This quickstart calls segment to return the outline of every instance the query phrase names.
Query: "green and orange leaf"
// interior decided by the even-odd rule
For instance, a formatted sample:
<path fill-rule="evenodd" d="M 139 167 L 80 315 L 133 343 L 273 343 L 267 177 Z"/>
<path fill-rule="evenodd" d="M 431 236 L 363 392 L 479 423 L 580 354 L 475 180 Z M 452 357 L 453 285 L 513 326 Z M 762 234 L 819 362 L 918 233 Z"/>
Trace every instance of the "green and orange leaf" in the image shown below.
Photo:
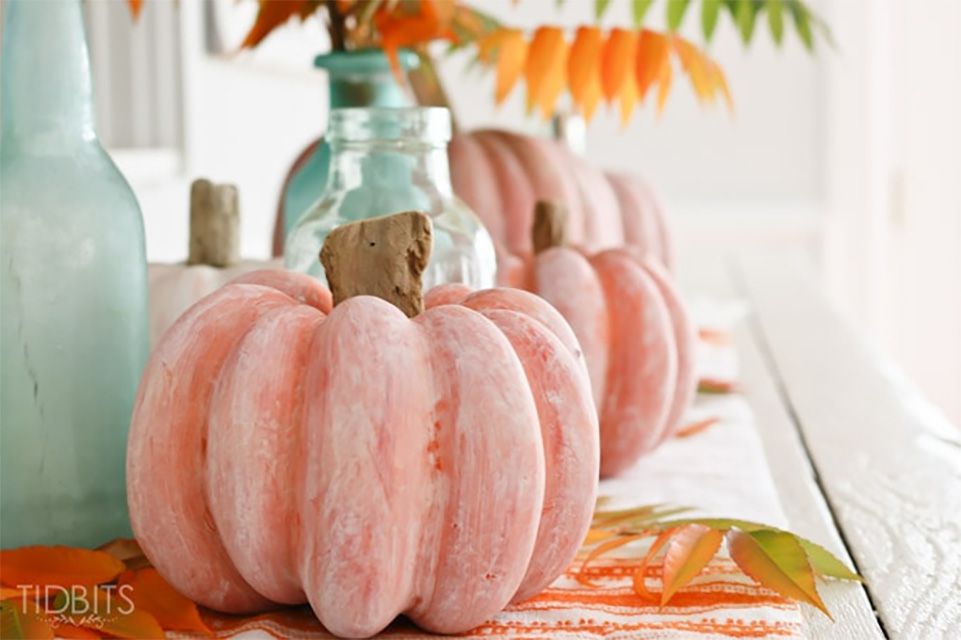
<path fill-rule="evenodd" d="M 46 640 L 55 638 L 54 631 L 46 616 L 45 612 L 34 602 L 28 601 L 25 610 L 22 603 L 12 600 L 2 600 L 0 604 L 0 638 L 8 639 L 41 640 Z"/>
<path fill-rule="evenodd" d="M 803 547 L 793 535 L 787 532 L 772 530 L 763 530 L 748 532 L 733 529 L 725 535 L 729 551 L 733 560 L 745 573 L 759 583 L 786 597 L 813 605 L 830 617 L 832 617 L 817 591 L 814 572 Z"/>
<path fill-rule="evenodd" d="M 676 592 L 688 584 L 707 564 L 719 549 L 724 537 L 722 532 L 700 524 L 689 524 L 678 529 L 668 544 L 663 564 L 662 577 L 664 586 L 661 596 L 661 606 L 666 605 Z"/>

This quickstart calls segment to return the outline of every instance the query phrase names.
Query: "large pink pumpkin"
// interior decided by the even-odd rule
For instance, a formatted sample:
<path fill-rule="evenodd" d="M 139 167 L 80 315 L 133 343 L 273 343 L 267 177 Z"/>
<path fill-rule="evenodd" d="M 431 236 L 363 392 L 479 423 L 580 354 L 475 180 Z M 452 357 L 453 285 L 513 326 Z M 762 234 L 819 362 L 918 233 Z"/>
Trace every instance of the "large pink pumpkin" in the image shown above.
<path fill-rule="evenodd" d="M 569 213 L 567 221 L 567 238 L 572 244 L 593 252 L 616 247 L 631 246 L 656 259 L 670 269 L 672 262 L 671 243 L 662 208 L 652 191 L 641 178 L 633 175 L 603 172 L 559 143 L 546 139 L 496 130 L 484 130 L 455 136 L 449 146 L 452 183 L 455 191 L 479 216 L 490 231 L 498 250 L 500 282 L 517 286 L 522 269 L 510 256 L 531 254 L 530 230 L 533 223 L 532 211 L 537 200 L 551 200 L 565 205 Z"/>
<path fill-rule="evenodd" d="M 229 612 L 251 612 L 282 604 L 309 602 L 324 625 L 336 635 L 372 636 L 401 613 L 434 632 L 460 632 L 472 628 L 511 602 L 535 595 L 567 567 L 589 527 L 597 485 L 599 449 L 597 420 L 580 349 L 570 328 L 552 307 L 532 294 L 511 290 L 488 290 L 469 295 L 458 305 L 444 305 L 443 289 L 427 297 L 428 309 L 412 319 L 381 299 L 358 295 L 331 309 L 330 294 L 308 276 L 279 271 L 249 273 L 197 303 L 174 324 L 155 348 L 142 380 L 132 422 L 127 463 L 129 505 L 134 531 L 148 558 L 177 589 L 202 605 Z"/>

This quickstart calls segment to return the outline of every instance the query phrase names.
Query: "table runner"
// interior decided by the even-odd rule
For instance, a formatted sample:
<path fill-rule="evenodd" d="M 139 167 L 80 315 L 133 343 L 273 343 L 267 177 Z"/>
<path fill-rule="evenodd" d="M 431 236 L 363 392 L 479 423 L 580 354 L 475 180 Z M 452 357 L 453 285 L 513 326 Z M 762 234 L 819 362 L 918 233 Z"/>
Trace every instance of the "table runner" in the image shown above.
<path fill-rule="evenodd" d="M 702 573 L 664 608 L 635 594 L 631 585 L 632 574 L 650 539 L 620 549 L 616 557 L 603 557 L 590 565 L 585 574 L 596 586 L 587 586 L 574 579 L 581 566 L 579 559 L 542 594 L 524 603 L 514 605 L 461 638 L 504 637 L 574 639 L 602 638 L 699 639 L 732 638 L 803 638 L 799 606 L 750 580 L 724 553 L 710 562 Z M 786 520 L 777 497 L 749 405 L 739 395 L 702 395 L 686 416 L 692 422 L 715 416 L 721 421 L 688 437 L 672 439 L 618 478 L 601 481 L 600 495 L 609 497 L 610 508 L 659 503 L 697 508 L 697 515 L 742 518 L 786 528 Z M 204 611 L 204 617 L 218 638 L 330 638 L 308 607 L 285 609 L 254 617 L 236 617 Z M 700 376 L 716 380 L 733 380 L 736 375 L 736 356 L 725 340 L 705 339 L 697 346 Z M 386 638 L 432 638 L 401 618 L 380 635 Z M 648 589 L 659 593 L 659 565 L 647 570 Z M 703 314 L 724 315 L 724 310 L 710 304 Z M 171 632 L 168 637 L 185 637 Z"/>

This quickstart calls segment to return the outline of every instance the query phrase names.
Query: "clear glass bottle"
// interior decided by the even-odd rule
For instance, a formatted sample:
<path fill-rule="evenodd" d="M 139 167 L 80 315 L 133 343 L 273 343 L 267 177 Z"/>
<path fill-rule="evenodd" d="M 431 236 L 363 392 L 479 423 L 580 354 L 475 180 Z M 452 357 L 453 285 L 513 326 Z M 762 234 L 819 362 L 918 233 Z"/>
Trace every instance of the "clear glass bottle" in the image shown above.
<path fill-rule="evenodd" d="M 319 201 L 307 212 L 290 233 L 284 253 L 286 267 L 325 279 L 318 256 L 326 235 L 341 224 L 403 211 L 419 210 L 429 214 L 433 223 L 433 249 L 424 279 L 425 287 L 451 282 L 462 282 L 474 288 L 493 287 L 496 265 L 492 240 L 476 215 L 453 194 L 449 171 L 447 147 L 451 134 L 450 114 L 446 109 L 434 107 L 405 108 L 344 108 L 331 111 L 326 137 L 331 149 L 331 163 L 326 188 Z"/>
<path fill-rule="evenodd" d="M 148 348 L 147 290 L 143 222 L 135 196 L 95 136 L 90 71 L 80 0 L 6 0 L 0 80 L 0 352 L 0 547 L 30 544 L 94 545 L 130 533 L 126 505 L 125 476 L 126 438 L 135 393 Z"/>

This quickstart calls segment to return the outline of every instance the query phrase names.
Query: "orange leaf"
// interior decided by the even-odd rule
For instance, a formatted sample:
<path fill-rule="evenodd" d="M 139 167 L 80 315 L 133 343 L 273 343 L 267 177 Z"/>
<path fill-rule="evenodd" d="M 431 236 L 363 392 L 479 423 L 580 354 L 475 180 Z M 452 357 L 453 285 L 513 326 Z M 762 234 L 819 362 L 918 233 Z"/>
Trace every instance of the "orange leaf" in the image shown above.
<path fill-rule="evenodd" d="M 635 106 L 639 98 L 639 94 L 635 80 L 629 73 L 623 84 L 619 98 L 620 106 L 621 122 L 622 126 L 626 126 L 629 121 Z"/>
<path fill-rule="evenodd" d="M 689 76 L 699 101 L 703 102 L 714 100 L 715 88 L 708 73 L 706 66 L 708 62 L 700 51 L 690 42 L 676 36 L 672 39 L 682 67 Z"/>
<path fill-rule="evenodd" d="M 139 608 L 132 601 L 132 592 L 117 588 L 108 590 L 98 587 L 91 591 L 76 591 L 64 592 L 56 598 L 51 611 L 74 626 L 92 629 L 120 638 L 141 639 L 165 638 L 163 629 L 153 615 L 147 611 Z"/>
<path fill-rule="evenodd" d="M 673 73 L 670 61 L 662 65 L 658 79 L 659 84 L 657 98 L 657 110 L 659 116 L 662 113 L 671 89 L 673 80 Z"/>
<path fill-rule="evenodd" d="M 603 554 L 645 537 L 645 534 L 632 534 L 620 536 L 612 540 L 602 543 L 592 550 L 584 560 L 576 577 L 577 581 L 585 585 L 594 586 L 592 582 L 583 575 L 590 562 Z"/>
<path fill-rule="evenodd" d="M 596 528 L 590 528 L 588 531 L 584 541 L 583 540 L 583 545 L 592 545 L 617 535 L 615 532 L 605 530 Z"/>
<path fill-rule="evenodd" d="M 600 58 L 603 47 L 603 43 L 600 28 L 593 26 L 580 26 L 577 31 L 575 38 L 571 46 L 567 65 L 568 83 L 569 89 L 574 106 L 584 111 L 593 84 L 599 87 Z"/>
<path fill-rule="evenodd" d="M 692 423 L 684 426 L 676 432 L 676 437 L 681 438 L 689 437 L 701 432 L 714 425 L 720 422 L 720 418 L 715 416 Z"/>
<path fill-rule="evenodd" d="M 522 33 L 518 30 L 510 30 L 501 43 L 499 49 L 495 95 L 496 104 L 500 104 L 510 93 L 523 71 L 527 55 L 528 45 Z"/>
<path fill-rule="evenodd" d="M 179 593 L 153 568 L 145 568 L 135 572 L 129 571 L 122 573 L 118 582 L 118 589 L 129 584 L 132 588 L 129 594 L 137 610 L 142 610 L 152 614 L 165 630 L 190 631 L 211 634 L 210 630 L 200 616 L 197 606 L 194 602 Z"/>
<path fill-rule="evenodd" d="M 717 346 L 726 346 L 731 344 L 731 336 L 729 331 L 725 330 L 706 327 L 702 327 L 698 329 L 698 337 L 705 343 Z"/>
<path fill-rule="evenodd" d="M 149 561 L 144 554 L 136 540 L 119 538 L 111 541 L 97 548 L 97 550 L 102 551 L 123 562 L 127 569 L 138 569 L 151 566 Z"/>
<path fill-rule="evenodd" d="M 662 69 L 665 65 L 669 65 L 669 41 L 666 36 L 648 29 L 643 29 L 637 43 L 635 62 L 635 75 L 640 97 L 643 100 L 652 84 L 662 77 Z"/>
<path fill-rule="evenodd" d="M 814 573 L 803 547 L 792 534 L 786 532 L 764 529 L 748 533 L 733 528 L 726 535 L 727 542 L 731 557 L 744 572 L 758 583 L 775 591 L 786 597 L 811 604 L 832 617 L 817 592 Z"/>
<path fill-rule="evenodd" d="M 637 37 L 634 33 L 625 29 L 613 28 L 603 48 L 601 60 L 601 82 L 603 94 L 607 100 L 611 101 L 620 94 L 624 83 L 630 74 L 631 64 L 635 57 Z"/>
<path fill-rule="evenodd" d="M 733 381 L 710 378 L 701 378 L 698 384 L 698 392 L 702 393 L 717 394 L 725 394 L 735 392 L 736 386 Z"/>
<path fill-rule="evenodd" d="M 30 546 L 0 551 L 0 583 L 12 587 L 23 585 L 41 586 L 52 585 L 67 587 L 74 585 L 93 585 L 111 581 L 124 569 L 123 563 L 105 552 L 62 546 Z"/>
<path fill-rule="evenodd" d="M 307 0 L 260 0 L 258 13 L 255 21 L 241 45 L 242 48 L 251 48 L 256 46 L 277 28 L 286 23 L 290 18 L 300 15 Z M 133 0 L 138 2 L 141 0 Z"/>
<path fill-rule="evenodd" d="M 143 5 L 143 0 L 127 0 L 128 6 L 134 20 L 138 19 L 141 13 Z"/>
<path fill-rule="evenodd" d="M 646 570 L 650 563 L 659 551 L 671 538 L 677 530 L 675 527 L 662 531 L 654 541 L 643 559 L 635 570 L 633 577 L 633 588 L 636 594 L 647 599 L 654 599 L 652 594 L 648 590 L 645 583 Z"/>
<path fill-rule="evenodd" d="M 662 578 L 664 586 L 661 596 L 661 606 L 665 605 L 675 593 L 686 585 L 697 575 L 716 553 L 723 539 L 723 532 L 698 524 L 689 524 L 678 529 L 667 548 L 664 560 Z"/>
<path fill-rule="evenodd" d="M 28 601 L 24 609 L 22 603 L 9 600 L 0 601 L 0 638 L 10 639 L 19 638 L 31 640 L 46 640 L 55 638 L 54 632 L 43 610 L 34 601 Z"/>
<path fill-rule="evenodd" d="M 709 72 L 712 78 L 714 85 L 719 89 L 724 98 L 729 111 L 734 112 L 734 104 L 732 95 L 725 75 L 722 68 L 716 62 L 708 61 L 709 65 Z"/>
<path fill-rule="evenodd" d="M 66 624 L 62 623 L 56 625 L 55 630 L 57 638 L 65 638 L 77 640 L 98 640 L 101 636 L 93 630 L 71 624 Z"/>
<path fill-rule="evenodd" d="M 531 111 L 536 104 L 543 108 L 549 101 L 552 105 L 563 86 L 563 72 L 565 68 L 567 47 L 562 30 L 556 27 L 542 26 L 537 29 L 530 45 L 524 71 L 525 80 L 527 85 L 527 111 Z M 561 81 L 559 87 L 556 78 L 559 73 Z M 549 97 L 554 92 L 554 98 Z"/>

